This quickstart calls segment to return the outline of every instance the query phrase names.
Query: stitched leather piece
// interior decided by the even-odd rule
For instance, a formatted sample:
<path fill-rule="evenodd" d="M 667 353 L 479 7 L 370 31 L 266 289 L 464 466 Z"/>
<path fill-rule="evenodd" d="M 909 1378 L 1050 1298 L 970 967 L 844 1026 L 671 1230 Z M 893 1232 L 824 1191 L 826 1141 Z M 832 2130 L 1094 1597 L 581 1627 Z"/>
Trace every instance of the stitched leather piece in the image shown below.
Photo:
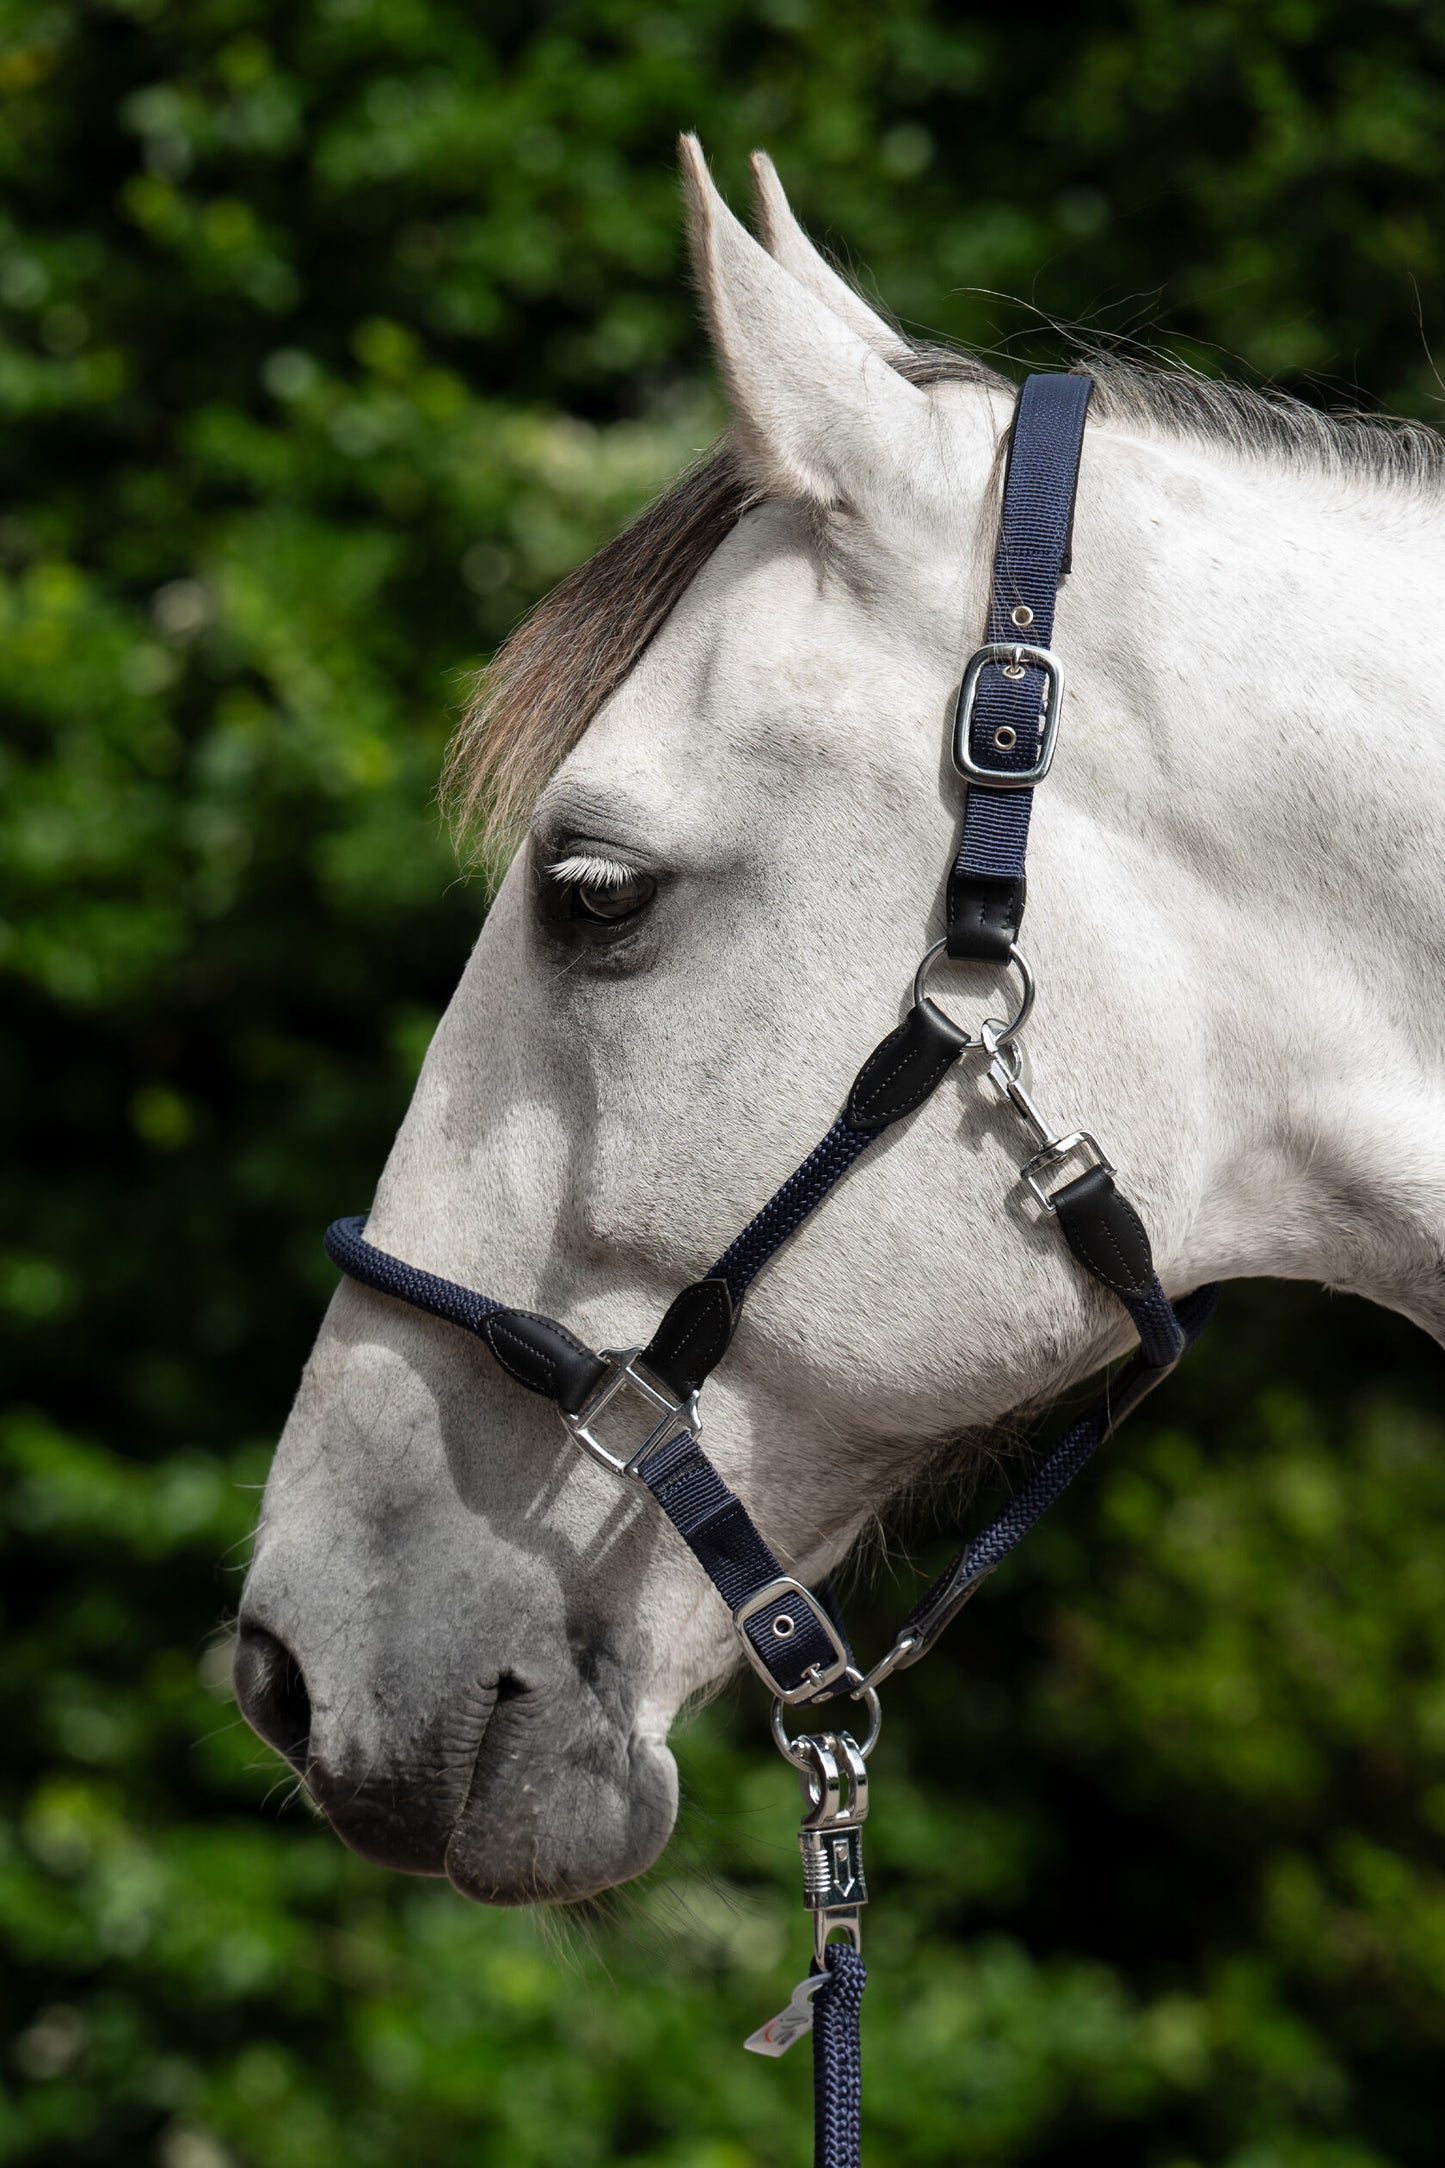
<path fill-rule="evenodd" d="M 479 1330 L 501 1367 L 519 1383 L 576 1413 L 605 1375 L 605 1367 L 597 1356 L 555 1321 L 536 1314 L 505 1307 L 490 1315 Z"/>
<path fill-rule="evenodd" d="M 1120 1297 L 1144 1294 L 1154 1277 L 1150 1241 L 1137 1213 L 1103 1168 L 1095 1167 L 1062 1188 L 1053 1198 L 1058 1223 L 1075 1258 Z"/>
<path fill-rule="evenodd" d="M 968 1043 L 967 1035 L 952 1024 L 932 1003 L 913 1005 L 904 1020 L 868 1057 L 851 1087 L 842 1118 L 848 1128 L 857 1133 L 874 1134 L 924 1102 Z"/>
<path fill-rule="evenodd" d="M 721 1279 L 707 1278 L 692 1282 L 674 1299 L 640 1358 L 642 1365 L 681 1399 L 698 1389 L 725 1353 L 732 1337 L 737 1314 L 726 1284 Z"/>
<path fill-rule="evenodd" d="M 1023 876 L 1006 881 L 965 875 L 956 861 L 949 874 L 946 901 L 947 953 L 952 958 L 1006 963 L 1020 932 L 1026 897 L 1026 882 Z"/>

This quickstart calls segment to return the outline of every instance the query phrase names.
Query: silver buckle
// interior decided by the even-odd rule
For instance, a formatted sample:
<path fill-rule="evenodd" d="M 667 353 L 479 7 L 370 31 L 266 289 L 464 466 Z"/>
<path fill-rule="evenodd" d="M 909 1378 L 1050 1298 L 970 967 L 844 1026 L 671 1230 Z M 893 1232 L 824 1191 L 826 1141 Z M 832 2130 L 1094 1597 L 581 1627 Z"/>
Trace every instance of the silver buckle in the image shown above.
<path fill-rule="evenodd" d="M 971 785 L 1000 790 L 1031 789 L 1044 780 L 1052 764 L 1057 740 L 1065 684 L 1062 666 L 1052 650 L 1023 644 L 996 642 L 981 646 L 971 657 L 965 669 L 955 717 L 953 752 L 954 767 Z M 969 743 L 979 684 L 984 669 L 994 664 L 1036 668 L 1045 674 L 1044 704 L 1040 720 L 1041 737 L 1038 756 L 1027 769 L 999 769 L 974 760 Z"/>
<path fill-rule="evenodd" d="M 682 1402 L 638 1363 L 642 1347 L 599 1350 L 599 1357 L 608 1371 L 577 1413 L 558 1410 L 570 1437 L 597 1461 L 614 1474 L 637 1477 L 640 1463 L 654 1450 L 685 1431 L 699 1436 L 698 1394 L 695 1390 Z M 604 1443 L 592 1427 L 618 1394 L 629 1390 L 652 1416 L 651 1424 L 641 1443 L 630 1453 L 618 1453 Z"/>
<path fill-rule="evenodd" d="M 1111 1177 L 1117 1170 L 1109 1160 L 1098 1140 L 1089 1132 L 1079 1131 L 1064 1137 L 1051 1140 L 1020 1168 L 1020 1174 L 1044 1210 L 1051 1215 L 1056 1211 L 1055 1198 L 1059 1192 L 1057 1187 L 1051 1194 L 1036 1177 L 1037 1171 L 1053 1168 L 1075 1153 L 1086 1154 L 1087 1162 L 1084 1173 L 1098 1167 Z"/>
<path fill-rule="evenodd" d="M 780 1576 L 745 1601 L 733 1614 L 733 1622 L 747 1659 L 778 1701 L 788 1706 L 806 1700 L 848 1675 L 850 1667 L 848 1653 L 837 1628 L 812 1592 L 792 1576 Z M 787 1595 L 801 1598 L 814 1623 L 822 1629 L 834 1654 L 831 1665 L 814 1664 L 798 1686 L 786 1689 L 768 1667 L 764 1658 L 745 1630 L 746 1623 Z M 792 1636 L 797 1624 L 786 1612 L 780 1611 L 778 1616 L 786 1622 L 787 1632 L 777 1636 L 781 1649 Z"/>

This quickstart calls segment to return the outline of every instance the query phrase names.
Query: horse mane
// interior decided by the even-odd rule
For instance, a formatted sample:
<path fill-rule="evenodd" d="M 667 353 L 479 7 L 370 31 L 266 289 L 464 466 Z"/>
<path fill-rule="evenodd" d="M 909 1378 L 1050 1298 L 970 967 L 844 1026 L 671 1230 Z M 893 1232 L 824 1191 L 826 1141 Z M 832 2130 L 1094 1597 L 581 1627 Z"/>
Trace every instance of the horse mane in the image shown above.
<path fill-rule="evenodd" d="M 470 838 L 476 858 L 494 864 L 514 845 L 540 790 L 638 660 L 706 561 L 757 497 L 726 437 L 675 484 L 539 602 L 477 676 L 465 715 L 448 749 L 441 796 L 458 838 Z M 1280 391 L 1204 377 L 1179 365 L 1086 349 L 1073 364 L 1096 380 L 1090 417 L 1157 434 L 1218 444 L 1236 457 L 1421 493 L 1445 479 L 1445 437 L 1426 424 L 1356 411 L 1328 412 Z M 911 351 L 894 365 L 919 386 L 970 382 L 1012 392 L 1009 380 L 975 355 L 937 342 L 910 342 Z"/>

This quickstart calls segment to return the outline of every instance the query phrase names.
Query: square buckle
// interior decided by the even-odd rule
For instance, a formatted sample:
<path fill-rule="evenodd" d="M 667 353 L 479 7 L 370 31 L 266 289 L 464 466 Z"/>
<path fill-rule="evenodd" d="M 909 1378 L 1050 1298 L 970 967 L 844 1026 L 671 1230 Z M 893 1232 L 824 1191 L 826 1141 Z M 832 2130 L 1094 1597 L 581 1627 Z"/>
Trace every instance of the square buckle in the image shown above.
<path fill-rule="evenodd" d="M 697 1391 L 681 1402 L 637 1361 L 643 1350 L 640 1346 L 627 1349 L 605 1349 L 597 1352 L 608 1371 L 577 1413 L 558 1410 L 571 1439 L 613 1474 L 637 1477 L 640 1463 L 654 1450 L 686 1430 L 696 1437 L 700 1432 Z M 609 1405 L 623 1392 L 640 1401 L 651 1422 L 640 1443 L 630 1452 L 618 1452 L 604 1442 L 594 1427 Z"/>
<path fill-rule="evenodd" d="M 964 673 L 955 716 L 953 751 L 954 768 L 972 785 L 999 790 L 1032 789 L 1048 775 L 1057 741 L 1065 683 L 1061 664 L 1051 649 L 1016 643 L 995 642 L 984 645 L 971 656 Z M 1025 769 L 1000 769 L 975 760 L 970 750 L 970 737 L 981 675 L 990 664 L 1042 670 L 1046 679 L 1039 751 L 1033 764 Z"/>
<path fill-rule="evenodd" d="M 1086 1161 L 1083 1173 L 1098 1167 L 1111 1176 L 1117 1171 L 1096 1138 L 1089 1132 L 1079 1131 L 1050 1141 L 1020 1168 L 1020 1174 L 1045 1212 L 1051 1215 L 1056 1211 L 1054 1200 L 1058 1187 L 1051 1194 L 1036 1177 L 1041 1170 L 1051 1170 L 1076 1153 L 1084 1154 Z"/>
<path fill-rule="evenodd" d="M 838 1630 L 813 1593 L 792 1576 L 780 1576 L 747 1599 L 733 1614 L 733 1622 L 748 1661 L 778 1700 L 787 1705 L 804 1701 L 848 1675 L 850 1667 L 849 1655 Z M 779 1682 L 745 1629 L 748 1622 L 770 1608 L 777 1607 L 782 1596 L 798 1597 L 827 1639 L 834 1656 L 829 1665 L 814 1664 L 799 1685 L 789 1689 Z M 796 1623 L 786 1611 L 779 1609 L 777 1616 L 786 1623 L 787 1632 L 776 1636 L 781 1651 L 796 1631 Z"/>

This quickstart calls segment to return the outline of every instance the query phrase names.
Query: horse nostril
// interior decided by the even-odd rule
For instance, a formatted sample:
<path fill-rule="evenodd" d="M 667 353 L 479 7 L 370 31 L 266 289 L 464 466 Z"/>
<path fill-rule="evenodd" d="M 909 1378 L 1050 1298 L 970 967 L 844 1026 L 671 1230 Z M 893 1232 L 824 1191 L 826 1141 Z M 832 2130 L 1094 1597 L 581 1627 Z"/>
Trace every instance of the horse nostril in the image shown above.
<path fill-rule="evenodd" d="M 311 1703 L 302 1670 L 288 1648 L 274 1635 L 260 1626 L 241 1626 L 232 1670 L 238 1704 L 253 1729 L 304 1775 L 306 1769 L 312 1716 Z"/>

